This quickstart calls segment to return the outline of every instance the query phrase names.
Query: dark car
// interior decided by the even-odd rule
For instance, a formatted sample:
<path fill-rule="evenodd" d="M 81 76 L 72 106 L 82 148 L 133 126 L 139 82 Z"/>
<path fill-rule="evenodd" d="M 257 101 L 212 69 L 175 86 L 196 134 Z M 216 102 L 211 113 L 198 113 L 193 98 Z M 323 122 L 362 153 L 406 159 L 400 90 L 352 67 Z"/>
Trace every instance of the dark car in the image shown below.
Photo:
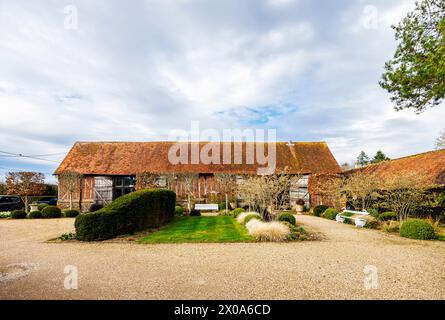
<path fill-rule="evenodd" d="M 16 196 L 4 195 L 0 195 L 0 212 L 6 211 L 19 210 L 23 210 L 25 206 L 23 202 L 20 197 Z"/>
<path fill-rule="evenodd" d="M 54 198 L 50 198 L 43 200 L 35 201 L 35 203 L 40 204 L 46 204 L 54 206 L 58 205 L 57 204 L 57 199 L 55 196 Z"/>

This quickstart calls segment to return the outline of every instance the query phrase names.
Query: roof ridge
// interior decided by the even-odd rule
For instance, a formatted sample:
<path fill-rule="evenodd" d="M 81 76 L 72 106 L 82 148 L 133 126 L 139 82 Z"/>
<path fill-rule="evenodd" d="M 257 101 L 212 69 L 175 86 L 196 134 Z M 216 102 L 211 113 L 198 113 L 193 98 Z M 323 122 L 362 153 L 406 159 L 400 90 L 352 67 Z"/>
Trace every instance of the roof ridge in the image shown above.
<path fill-rule="evenodd" d="M 375 167 L 386 163 L 395 162 L 401 160 L 407 159 L 419 156 L 431 154 L 436 153 L 445 152 L 445 149 L 440 149 L 438 150 L 432 150 L 415 154 L 411 155 L 405 156 L 398 158 L 387 160 L 382 161 L 377 163 L 371 163 L 362 167 L 357 168 L 353 168 L 345 171 L 343 172 L 350 172 L 361 169 Z"/>

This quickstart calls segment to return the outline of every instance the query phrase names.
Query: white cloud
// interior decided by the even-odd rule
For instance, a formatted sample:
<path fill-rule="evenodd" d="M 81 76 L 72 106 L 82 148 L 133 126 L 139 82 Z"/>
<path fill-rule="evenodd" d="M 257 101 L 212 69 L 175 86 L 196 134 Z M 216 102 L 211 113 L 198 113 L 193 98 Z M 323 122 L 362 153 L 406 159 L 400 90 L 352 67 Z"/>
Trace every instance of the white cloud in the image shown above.
<path fill-rule="evenodd" d="M 391 158 L 431 149 L 435 136 L 443 129 L 444 107 L 438 107 L 419 116 L 411 112 L 395 113 L 388 97 L 377 85 L 385 61 L 393 52 L 395 45 L 390 25 L 396 23 L 413 5 L 412 1 L 346 1 L 338 3 L 315 1 L 308 2 L 284 0 L 266 1 L 133 1 L 131 5 L 118 1 L 94 1 L 79 0 L 71 2 L 78 7 L 79 30 L 64 30 L 63 4 L 58 1 L 0 2 L 0 96 L 2 149 L 18 153 L 43 154 L 68 150 L 75 140 L 147 140 L 166 139 L 170 130 L 178 128 L 187 129 L 191 120 L 201 120 L 202 127 L 215 128 L 239 127 L 247 124 L 278 129 L 280 140 L 327 140 L 339 161 L 349 161 L 362 149 L 371 154 L 381 147 Z M 0 157 L 0 169 L 30 167 L 50 172 L 56 164 L 20 159 L 15 162 Z M 378 9 L 377 29 L 363 29 L 363 13 L 366 5 L 373 5 Z"/>

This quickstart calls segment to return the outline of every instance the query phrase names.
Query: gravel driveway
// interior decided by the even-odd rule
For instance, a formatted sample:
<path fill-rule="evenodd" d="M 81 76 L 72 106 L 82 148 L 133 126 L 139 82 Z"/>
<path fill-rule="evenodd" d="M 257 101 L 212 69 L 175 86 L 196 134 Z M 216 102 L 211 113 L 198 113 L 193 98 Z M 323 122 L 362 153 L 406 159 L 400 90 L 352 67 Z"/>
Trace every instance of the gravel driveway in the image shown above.
<path fill-rule="evenodd" d="M 361 229 L 310 216 L 299 216 L 298 221 L 308 229 L 323 234 L 323 240 L 291 243 L 182 244 L 144 245 L 133 243 L 79 243 L 75 242 L 47 243 L 46 240 L 74 230 L 73 219 L 35 220 L 0 220 L 0 299 L 245 299 L 445 299 L 445 242 L 414 241 L 372 230 Z M 78 267 L 78 290 L 65 290 L 64 285 L 64 268 L 67 264 Z M 365 289 L 365 266 L 377 267 L 376 289 Z"/>

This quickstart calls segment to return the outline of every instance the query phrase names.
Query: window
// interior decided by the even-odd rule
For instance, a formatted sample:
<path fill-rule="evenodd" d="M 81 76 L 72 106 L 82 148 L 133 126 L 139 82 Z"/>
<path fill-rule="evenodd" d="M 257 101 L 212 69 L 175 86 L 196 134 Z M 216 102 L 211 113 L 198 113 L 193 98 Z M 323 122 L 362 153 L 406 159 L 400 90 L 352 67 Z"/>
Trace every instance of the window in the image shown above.
<path fill-rule="evenodd" d="M 113 199 L 115 199 L 121 196 L 132 192 L 135 191 L 135 177 L 133 176 L 123 176 L 119 177 L 114 177 L 113 186 Z"/>
<path fill-rule="evenodd" d="M 9 203 L 10 202 L 8 197 L 1 197 L 0 199 L 0 203 Z"/>

